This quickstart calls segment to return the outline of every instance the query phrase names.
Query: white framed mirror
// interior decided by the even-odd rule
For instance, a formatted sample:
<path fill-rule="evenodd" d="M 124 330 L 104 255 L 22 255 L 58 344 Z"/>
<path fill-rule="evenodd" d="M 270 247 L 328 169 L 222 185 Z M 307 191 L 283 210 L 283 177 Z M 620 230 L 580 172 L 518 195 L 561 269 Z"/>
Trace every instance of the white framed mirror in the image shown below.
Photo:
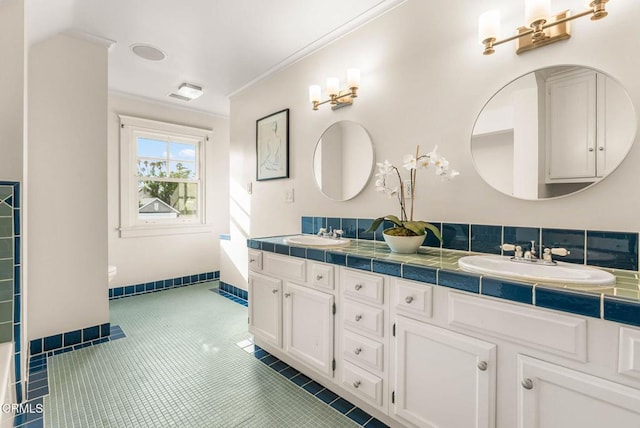
<path fill-rule="evenodd" d="M 477 117 L 471 137 L 471 152 L 477 171 L 487 183 L 500 192 L 520 199 L 535 200 L 566 196 L 598 183 L 619 166 L 632 146 L 637 132 L 636 114 L 629 95 L 621 84 L 605 73 L 588 67 L 567 65 L 549 67 L 531 72 L 512 81 L 491 97 Z"/>
<path fill-rule="evenodd" d="M 316 145 L 313 158 L 313 172 L 315 181 L 320 191 L 327 197 L 336 201 L 344 201 L 354 198 L 364 189 L 372 173 L 374 162 L 374 154 L 372 141 L 367 131 L 361 124 L 351 121 L 340 121 L 332 124 L 323 132 Z"/>

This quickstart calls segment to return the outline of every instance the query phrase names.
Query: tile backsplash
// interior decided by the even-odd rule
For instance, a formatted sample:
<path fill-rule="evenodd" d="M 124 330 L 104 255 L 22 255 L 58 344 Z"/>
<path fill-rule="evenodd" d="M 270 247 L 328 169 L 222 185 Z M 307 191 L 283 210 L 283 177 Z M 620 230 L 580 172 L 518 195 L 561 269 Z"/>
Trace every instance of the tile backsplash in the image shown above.
<path fill-rule="evenodd" d="M 563 257 L 556 256 L 556 260 L 579 264 L 584 264 L 608 268 L 638 271 L 638 232 L 622 232 L 511 226 L 470 224 L 441 222 L 431 222 L 441 231 L 443 238 L 442 244 L 431 234 L 427 234 L 423 246 L 495 254 L 513 255 L 513 252 L 502 251 L 500 246 L 504 243 L 519 245 L 525 250 L 530 249 L 533 240 L 537 251 L 540 255 L 544 248 L 566 248 L 571 253 Z M 382 230 L 394 226 L 387 221 L 374 232 L 366 232 L 372 223 L 373 219 L 302 216 L 301 221 L 301 232 L 305 234 L 317 234 L 320 228 L 335 229 L 342 229 L 346 238 L 374 240 L 383 240 Z"/>

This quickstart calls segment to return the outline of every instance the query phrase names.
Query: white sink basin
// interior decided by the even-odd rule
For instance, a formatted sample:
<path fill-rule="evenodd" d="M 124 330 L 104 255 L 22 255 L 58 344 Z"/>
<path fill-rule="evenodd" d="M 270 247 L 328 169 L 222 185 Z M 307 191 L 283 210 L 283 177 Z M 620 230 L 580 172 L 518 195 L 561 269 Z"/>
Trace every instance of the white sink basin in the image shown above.
<path fill-rule="evenodd" d="M 321 237 L 310 235 L 297 235 L 284 238 L 284 243 L 292 245 L 296 245 L 316 247 L 338 247 L 345 246 L 349 245 L 350 241 L 349 239 L 342 238 L 340 239 Z"/>
<path fill-rule="evenodd" d="M 458 264 L 462 270 L 475 273 L 535 281 L 540 281 L 554 283 L 573 284 L 589 286 L 598 285 L 613 285 L 616 281 L 615 276 L 608 272 L 594 268 L 562 262 L 552 266 L 532 263 L 512 262 L 509 257 L 488 255 L 486 256 L 466 256 L 459 259 Z"/>

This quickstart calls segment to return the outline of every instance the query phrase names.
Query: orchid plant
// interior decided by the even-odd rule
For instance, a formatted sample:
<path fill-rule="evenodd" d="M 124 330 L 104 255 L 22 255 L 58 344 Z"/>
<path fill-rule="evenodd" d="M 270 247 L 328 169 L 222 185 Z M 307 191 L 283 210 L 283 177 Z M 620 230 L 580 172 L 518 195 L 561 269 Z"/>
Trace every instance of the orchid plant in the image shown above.
<path fill-rule="evenodd" d="M 389 235 L 400 236 L 410 236 L 425 235 L 428 229 L 442 242 L 442 237 L 438 228 L 427 222 L 413 220 L 417 170 L 431 168 L 435 170 L 435 175 L 445 180 L 449 180 L 460 174 L 454 169 L 450 169 L 449 162 L 437 153 L 437 146 L 430 152 L 424 155 L 419 155 L 419 146 L 417 146 L 415 155 L 405 155 L 403 165 L 405 169 L 409 171 L 409 180 L 403 180 L 399 168 L 393 165 L 386 160 L 382 163 L 377 163 L 378 169 L 376 176 L 376 190 L 385 194 L 390 198 L 396 197 L 400 205 L 400 217 L 393 215 L 388 215 L 375 219 L 370 227 L 369 232 L 375 231 L 385 219 L 397 226 L 384 232 Z M 397 178 L 398 186 L 391 186 L 392 179 Z M 410 202 L 408 203 L 406 190 L 408 190 L 410 197 Z M 405 189 L 407 181 L 410 188 Z"/>

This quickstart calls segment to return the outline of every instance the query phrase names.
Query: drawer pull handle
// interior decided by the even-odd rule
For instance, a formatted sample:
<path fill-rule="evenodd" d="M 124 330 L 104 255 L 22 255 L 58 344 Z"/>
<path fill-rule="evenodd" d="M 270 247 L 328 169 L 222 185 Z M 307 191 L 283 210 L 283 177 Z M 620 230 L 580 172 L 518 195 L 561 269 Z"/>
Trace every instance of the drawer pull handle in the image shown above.
<path fill-rule="evenodd" d="M 316 280 L 317 280 L 319 281 L 323 279 L 323 275 L 319 274 L 316 276 Z"/>
<path fill-rule="evenodd" d="M 407 296 L 405 299 L 405 301 L 407 304 L 411 304 L 414 299 L 413 296 Z"/>
<path fill-rule="evenodd" d="M 523 380 L 522 380 L 521 384 L 523 388 L 529 390 L 533 389 L 533 382 L 531 379 L 527 378 Z"/>
<path fill-rule="evenodd" d="M 278 289 L 273 289 L 272 292 L 274 294 L 278 293 Z"/>
<path fill-rule="evenodd" d="M 358 347 L 359 348 L 355 348 L 354 352 L 357 356 L 358 355 L 362 352 L 362 348 Z"/>
<path fill-rule="evenodd" d="M 290 297 L 291 293 L 286 293 L 284 294 L 285 298 L 286 298 Z"/>
<path fill-rule="evenodd" d="M 362 319 L 362 315 L 360 314 L 356 314 L 355 317 L 355 321 L 357 322 L 361 320 Z"/>
<path fill-rule="evenodd" d="M 353 382 L 353 386 L 356 388 L 359 388 L 360 384 L 361 386 L 361 381 L 359 380 L 357 380 Z"/>
<path fill-rule="evenodd" d="M 358 290 L 362 289 L 363 285 L 359 283 L 354 285 L 356 286 L 354 287 L 356 291 L 360 291 Z"/>
<path fill-rule="evenodd" d="M 477 364 L 477 368 L 482 371 L 486 371 L 488 366 L 487 362 L 485 361 L 481 361 Z"/>

